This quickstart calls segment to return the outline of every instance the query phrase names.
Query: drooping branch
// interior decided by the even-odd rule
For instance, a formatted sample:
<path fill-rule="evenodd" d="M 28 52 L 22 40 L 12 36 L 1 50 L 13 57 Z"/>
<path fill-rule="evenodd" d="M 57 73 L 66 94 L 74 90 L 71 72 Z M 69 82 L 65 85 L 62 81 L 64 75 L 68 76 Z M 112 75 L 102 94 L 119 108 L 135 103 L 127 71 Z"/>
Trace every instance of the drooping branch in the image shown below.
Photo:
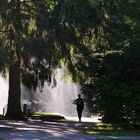
<path fill-rule="evenodd" d="M 3 30 L 5 31 L 0 31 L 0 35 L 4 34 L 5 33 L 9 32 L 9 30 Z"/>

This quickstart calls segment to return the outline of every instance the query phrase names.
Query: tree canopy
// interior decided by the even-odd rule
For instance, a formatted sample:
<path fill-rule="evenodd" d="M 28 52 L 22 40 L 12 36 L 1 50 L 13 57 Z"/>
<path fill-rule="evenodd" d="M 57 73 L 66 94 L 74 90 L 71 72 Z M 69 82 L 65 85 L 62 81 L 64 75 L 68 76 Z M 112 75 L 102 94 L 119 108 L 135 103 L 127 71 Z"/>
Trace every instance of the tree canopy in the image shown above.
<path fill-rule="evenodd" d="M 125 120 L 129 123 L 139 125 L 140 121 L 139 93 L 140 75 L 140 50 L 139 46 L 140 42 L 140 26 L 139 28 L 140 20 L 140 4 L 139 0 L 59 0 L 4 0 L 6 1 L 0 1 L 0 71 L 4 72 L 9 71 L 9 78 L 11 74 L 9 82 L 12 88 L 9 88 L 10 98 L 16 89 L 16 95 L 20 92 L 20 81 L 31 90 L 36 90 L 37 87 L 43 87 L 45 79 L 46 80 L 51 83 L 52 81 L 53 69 L 63 66 L 71 76 L 74 82 L 79 81 L 82 86 L 83 91 L 89 107 L 92 112 L 98 112 L 102 114 L 104 122 L 113 122 Z M 16 76 L 15 81 L 19 81 L 11 85 L 10 81 Z M 15 71 L 17 71 L 18 75 L 13 75 Z M 16 83 L 18 86 L 14 88 Z M 20 93 L 18 99 L 20 99 Z"/>

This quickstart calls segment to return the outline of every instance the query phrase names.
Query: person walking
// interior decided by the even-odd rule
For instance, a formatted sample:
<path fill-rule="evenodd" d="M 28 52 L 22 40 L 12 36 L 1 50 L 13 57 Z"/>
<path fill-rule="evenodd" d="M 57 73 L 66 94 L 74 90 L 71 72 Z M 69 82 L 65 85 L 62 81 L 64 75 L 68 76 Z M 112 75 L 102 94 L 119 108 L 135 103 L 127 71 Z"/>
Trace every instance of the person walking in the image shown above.
<path fill-rule="evenodd" d="M 76 106 L 78 116 L 79 120 L 79 122 L 81 122 L 82 114 L 82 113 L 84 109 L 84 101 L 81 97 L 81 94 L 78 94 L 78 98 L 74 100 L 73 104 L 77 105 Z"/>

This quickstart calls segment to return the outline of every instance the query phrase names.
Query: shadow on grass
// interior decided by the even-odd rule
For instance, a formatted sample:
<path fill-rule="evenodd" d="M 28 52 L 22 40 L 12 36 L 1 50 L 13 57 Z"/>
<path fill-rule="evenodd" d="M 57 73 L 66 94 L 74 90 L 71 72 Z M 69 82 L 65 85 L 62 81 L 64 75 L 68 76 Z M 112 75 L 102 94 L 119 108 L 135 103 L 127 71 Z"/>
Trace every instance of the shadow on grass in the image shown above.
<path fill-rule="evenodd" d="M 88 134 L 100 135 L 111 136 L 140 136 L 140 130 L 138 129 L 136 129 L 126 128 L 120 125 L 104 124 L 101 124 L 97 125 L 88 127 L 85 133 Z"/>

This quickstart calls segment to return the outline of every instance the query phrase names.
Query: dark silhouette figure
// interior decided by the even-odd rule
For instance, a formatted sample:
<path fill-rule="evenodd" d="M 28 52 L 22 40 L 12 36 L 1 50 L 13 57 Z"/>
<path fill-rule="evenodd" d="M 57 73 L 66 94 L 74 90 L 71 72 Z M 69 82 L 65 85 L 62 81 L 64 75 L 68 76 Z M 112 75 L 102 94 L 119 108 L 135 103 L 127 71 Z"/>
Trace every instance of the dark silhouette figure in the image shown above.
<path fill-rule="evenodd" d="M 76 104 L 77 107 L 76 107 L 78 115 L 79 121 L 80 122 L 81 122 L 82 114 L 84 107 L 84 100 L 82 99 L 80 94 L 78 94 L 78 98 L 75 100 L 74 100 L 73 104 Z"/>

